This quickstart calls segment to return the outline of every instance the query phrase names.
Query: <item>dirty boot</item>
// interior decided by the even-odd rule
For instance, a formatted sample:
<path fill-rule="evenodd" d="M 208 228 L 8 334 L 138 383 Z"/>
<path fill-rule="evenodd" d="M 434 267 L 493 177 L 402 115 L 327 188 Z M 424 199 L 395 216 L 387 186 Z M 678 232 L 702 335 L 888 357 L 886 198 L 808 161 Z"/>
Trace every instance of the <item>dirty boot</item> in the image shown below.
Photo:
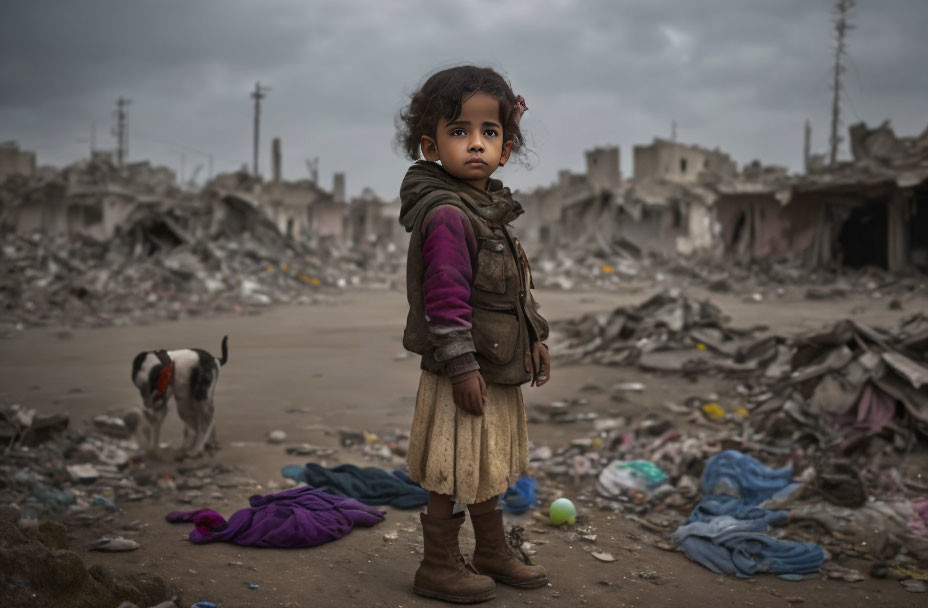
<path fill-rule="evenodd" d="M 496 509 L 482 515 L 471 515 L 476 539 L 476 545 L 473 558 L 473 565 L 477 572 L 490 576 L 496 581 L 520 588 L 535 588 L 548 584 L 548 576 L 545 569 L 538 565 L 527 565 L 507 543 L 503 525 L 502 510 Z"/>
<path fill-rule="evenodd" d="M 414 590 L 417 594 L 454 603 L 478 603 L 495 597 L 495 584 L 492 578 L 478 574 L 466 563 L 460 552 L 458 540 L 459 531 L 464 521 L 464 514 L 460 513 L 449 519 L 433 518 L 424 513 L 420 516 L 423 529 L 424 549 L 424 557 L 415 575 Z"/>

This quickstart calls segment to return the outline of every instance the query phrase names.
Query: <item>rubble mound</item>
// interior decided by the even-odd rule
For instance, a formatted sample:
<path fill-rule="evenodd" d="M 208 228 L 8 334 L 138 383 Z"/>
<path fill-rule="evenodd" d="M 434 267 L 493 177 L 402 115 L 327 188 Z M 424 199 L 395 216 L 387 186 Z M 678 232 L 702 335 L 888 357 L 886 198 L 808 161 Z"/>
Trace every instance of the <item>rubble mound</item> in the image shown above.
<path fill-rule="evenodd" d="M 141 606 L 150 606 L 179 597 L 176 589 L 170 589 L 161 577 L 137 574 L 124 577 L 116 576 L 101 566 L 86 567 L 78 554 L 61 546 L 62 538 L 67 539 L 62 527 L 43 522 L 39 526 L 21 525 L 19 511 L 6 507 L 0 510 L 0 573 L 4 606 L 12 608 L 82 608 L 90 606 L 116 606 L 125 600 Z"/>
<path fill-rule="evenodd" d="M 691 300 L 676 290 L 668 290 L 654 296 L 638 306 L 617 308 L 610 312 L 586 314 L 578 319 L 551 323 L 552 330 L 558 333 L 557 339 L 552 339 L 552 355 L 571 361 L 583 361 L 601 364 L 634 365 L 658 371 L 693 371 L 723 365 L 733 369 L 740 366 L 736 359 L 744 359 L 741 349 L 749 345 L 750 339 L 759 328 L 745 329 L 732 328 L 727 317 L 711 302 Z"/>
<path fill-rule="evenodd" d="M 399 279 L 402 259 L 393 245 L 363 242 L 348 250 L 330 238 L 308 235 L 298 238 L 281 232 L 257 186 L 253 193 L 216 179 L 197 191 L 181 190 L 157 171 L 136 175 L 97 159 L 46 175 L 14 176 L 0 183 L 0 316 L 0 323 L 17 327 L 63 324 L 93 326 L 148 323 L 156 320 L 231 311 L 246 313 L 277 303 L 311 304 L 327 300 L 332 293 L 349 286 L 389 287 Z"/>

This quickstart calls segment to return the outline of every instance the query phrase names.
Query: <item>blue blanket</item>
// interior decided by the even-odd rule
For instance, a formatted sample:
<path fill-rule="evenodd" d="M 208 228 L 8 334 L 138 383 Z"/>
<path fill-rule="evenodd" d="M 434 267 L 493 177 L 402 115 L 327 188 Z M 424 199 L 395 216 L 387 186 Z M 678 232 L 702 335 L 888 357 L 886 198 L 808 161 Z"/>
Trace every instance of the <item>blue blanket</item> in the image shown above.
<path fill-rule="evenodd" d="M 405 471 L 398 469 L 392 473 L 377 467 L 367 467 L 361 468 L 347 463 L 328 469 L 316 463 L 308 463 L 304 466 L 290 465 L 282 469 L 282 476 L 306 483 L 315 488 L 322 489 L 343 496 L 352 497 L 365 504 L 374 506 L 387 505 L 402 509 L 409 509 L 423 506 L 428 503 L 428 492 L 409 478 Z"/>
<path fill-rule="evenodd" d="M 792 492 L 799 486 L 792 481 L 792 468 L 771 469 L 750 456 L 729 449 L 716 455 L 708 461 L 701 480 L 703 498 L 685 523 L 673 533 L 672 539 L 689 558 L 717 573 L 746 578 L 762 572 L 780 575 L 813 573 L 824 563 L 824 552 L 818 544 L 777 539 L 766 534 L 767 525 L 783 525 L 788 519 L 784 511 L 773 511 L 760 506 L 763 501 Z"/>

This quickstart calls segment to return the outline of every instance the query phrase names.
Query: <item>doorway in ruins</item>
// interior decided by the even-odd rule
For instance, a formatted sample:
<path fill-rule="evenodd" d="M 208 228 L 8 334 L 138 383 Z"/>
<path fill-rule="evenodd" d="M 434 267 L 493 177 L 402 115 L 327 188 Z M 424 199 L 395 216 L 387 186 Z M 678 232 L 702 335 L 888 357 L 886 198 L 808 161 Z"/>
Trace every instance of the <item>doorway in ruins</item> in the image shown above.
<path fill-rule="evenodd" d="M 860 268 L 866 266 L 876 266 L 888 270 L 888 205 L 883 203 L 869 203 L 853 209 L 841 228 L 838 237 L 838 242 L 841 251 L 843 265 L 853 268 Z"/>
<path fill-rule="evenodd" d="M 910 260 L 913 265 L 923 271 L 928 272 L 928 180 L 914 190 L 912 206 L 912 215 L 908 223 L 909 227 Z"/>

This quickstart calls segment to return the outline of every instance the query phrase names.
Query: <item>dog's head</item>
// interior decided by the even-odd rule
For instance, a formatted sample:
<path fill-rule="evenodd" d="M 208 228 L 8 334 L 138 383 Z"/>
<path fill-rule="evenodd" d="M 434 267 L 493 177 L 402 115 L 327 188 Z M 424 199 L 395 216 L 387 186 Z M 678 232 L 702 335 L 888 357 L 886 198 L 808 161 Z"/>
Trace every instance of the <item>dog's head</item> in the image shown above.
<path fill-rule="evenodd" d="M 160 409 L 167 406 L 167 401 L 173 390 L 173 382 L 174 364 L 164 349 L 155 351 L 145 351 L 138 354 L 133 361 L 132 368 L 132 382 L 139 390 L 146 408 Z"/>

